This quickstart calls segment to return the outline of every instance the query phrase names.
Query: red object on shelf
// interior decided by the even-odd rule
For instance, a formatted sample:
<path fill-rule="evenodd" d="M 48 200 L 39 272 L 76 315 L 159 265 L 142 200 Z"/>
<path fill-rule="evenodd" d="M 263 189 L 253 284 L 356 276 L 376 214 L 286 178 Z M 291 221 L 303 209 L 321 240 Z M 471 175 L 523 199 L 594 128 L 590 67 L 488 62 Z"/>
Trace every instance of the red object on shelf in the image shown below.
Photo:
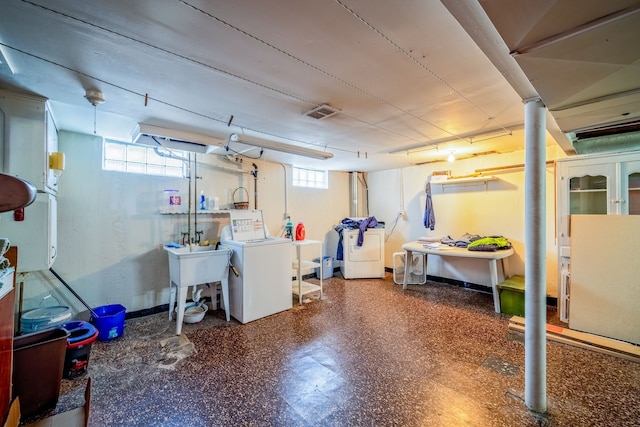
<path fill-rule="evenodd" d="M 296 240 L 305 240 L 306 234 L 305 228 L 302 222 L 299 222 L 296 228 L 296 231 L 295 236 Z"/>

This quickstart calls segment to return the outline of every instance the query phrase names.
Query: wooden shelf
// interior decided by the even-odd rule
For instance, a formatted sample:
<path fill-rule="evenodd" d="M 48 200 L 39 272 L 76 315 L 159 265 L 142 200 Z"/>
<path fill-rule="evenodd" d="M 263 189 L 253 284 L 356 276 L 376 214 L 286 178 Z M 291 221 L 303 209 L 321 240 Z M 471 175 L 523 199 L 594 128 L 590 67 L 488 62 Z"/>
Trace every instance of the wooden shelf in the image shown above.
<path fill-rule="evenodd" d="M 195 214 L 202 215 L 206 214 L 211 215 L 229 215 L 229 210 L 197 210 L 190 213 Z M 160 209 L 160 215 L 186 215 L 190 212 L 184 211 L 169 211 Z"/>
<path fill-rule="evenodd" d="M 490 181 L 498 180 L 498 178 L 494 176 L 482 176 L 478 177 L 460 178 L 455 179 L 451 179 L 444 181 L 434 183 L 444 185 L 461 184 L 465 184 L 476 183 L 481 182 L 486 183 Z"/>
<path fill-rule="evenodd" d="M 488 181 L 495 181 L 499 179 L 494 176 L 477 176 L 479 177 L 460 178 L 456 178 L 443 181 L 433 182 L 431 184 L 438 184 L 443 186 L 443 190 L 445 185 L 462 185 L 473 184 L 484 183 L 485 187 L 485 191 L 488 187 Z"/>

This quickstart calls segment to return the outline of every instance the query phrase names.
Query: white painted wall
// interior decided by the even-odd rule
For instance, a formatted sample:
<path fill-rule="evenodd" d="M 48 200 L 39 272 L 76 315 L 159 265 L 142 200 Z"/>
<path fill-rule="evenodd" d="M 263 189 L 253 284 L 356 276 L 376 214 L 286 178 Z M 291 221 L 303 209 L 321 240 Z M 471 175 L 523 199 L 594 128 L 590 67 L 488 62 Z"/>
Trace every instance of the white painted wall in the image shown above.
<path fill-rule="evenodd" d="M 165 189 L 180 189 L 186 200 L 188 183 L 186 179 L 138 175 L 103 171 L 101 167 L 102 138 L 91 135 L 59 132 L 60 151 L 66 154 L 66 169 L 61 176 L 58 200 L 58 257 L 53 267 L 90 306 L 120 303 L 132 312 L 168 303 L 168 269 L 164 243 L 180 239 L 182 231 L 186 231 L 186 216 L 159 215 L 160 196 Z M 492 172 L 500 180 L 489 182 L 487 190 L 483 185 L 445 186 L 431 185 L 436 216 L 436 229 L 432 232 L 422 226 L 424 206 L 424 183 L 434 170 L 450 169 L 453 175 L 466 175 L 483 168 L 524 163 L 524 151 L 501 155 L 493 155 L 447 163 L 437 163 L 365 174 L 368 191 L 362 186 L 361 191 L 368 195 L 368 214 L 386 223 L 385 265 L 392 268 L 392 254 L 401 250 L 401 244 L 425 235 L 458 237 L 466 232 L 484 235 L 503 235 L 511 241 L 516 252 L 509 264 L 511 274 L 524 274 L 524 169 L 518 168 Z M 337 234 L 332 230 L 342 218 L 349 216 L 350 174 L 346 172 L 330 172 L 328 190 L 291 188 L 291 166 L 258 160 L 258 207 L 264 211 L 265 221 L 272 235 L 280 235 L 285 222 L 284 213 L 289 213 L 294 223 L 304 221 L 308 238 L 324 241 L 324 255 L 336 256 Z M 216 156 L 198 155 L 198 187 L 208 196 L 218 196 L 223 208 L 232 207 L 232 191 L 241 185 L 248 188 L 253 209 L 254 178 L 250 175 L 231 173 L 218 168 L 234 166 Z M 50 293 L 77 312 L 86 310 L 49 272 L 31 273 L 24 278 L 24 309 L 34 308 Z M 466 259 L 440 263 L 433 256 L 427 274 L 482 284 L 490 283 L 486 263 Z M 554 168 L 547 167 L 547 294 L 557 296 L 557 270 L 555 232 Z M 204 239 L 217 240 L 225 219 L 204 216 L 198 220 L 205 231 Z M 564 155 L 559 149 L 550 148 L 547 155 L 548 161 Z M 244 170 L 252 170 L 250 159 L 245 161 Z M 397 215 L 406 210 L 406 218 Z"/>
<path fill-rule="evenodd" d="M 122 304 L 129 312 L 155 307 L 169 302 L 167 255 L 162 246 L 171 240 L 180 241 L 182 231 L 186 231 L 186 215 L 160 215 L 159 210 L 163 189 L 179 189 L 186 203 L 188 181 L 183 179 L 103 171 L 101 165 L 102 137 L 66 132 L 59 132 L 59 149 L 66 154 L 66 169 L 61 176 L 58 198 L 58 256 L 52 268 L 92 307 L 110 304 Z M 325 241 L 324 254 L 334 255 L 338 236 L 332 229 L 349 212 L 349 173 L 330 172 L 328 190 L 291 188 L 291 166 L 255 160 L 258 170 L 258 208 L 263 210 L 266 225 L 272 235 L 280 235 L 285 222 L 283 213 L 288 212 L 294 222 L 303 220 L 308 238 Z M 218 167 L 234 168 L 233 164 L 212 155 L 198 155 L 197 175 L 202 177 L 198 182 L 197 195 L 203 188 L 207 196 L 219 196 L 222 209 L 232 207 L 234 189 L 243 186 L 250 192 L 250 207 L 254 208 L 254 179 L 251 175 L 226 172 Z M 35 307 L 50 293 L 77 312 L 86 310 L 49 272 L 37 272 L 23 278 L 25 283 L 24 310 Z M 228 220 L 205 215 L 198 220 L 205 233 L 203 239 L 218 240 L 220 230 Z M 253 170 L 250 160 L 244 160 L 244 170 Z M 287 191 L 287 206 L 285 206 L 285 184 Z"/>
<path fill-rule="evenodd" d="M 466 233 L 488 236 L 501 235 L 509 239 L 515 249 L 515 255 L 509 258 L 509 273 L 524 275 L 525 210 L 524 201 L 525 188 L 524 168 L 506 169 L 484 173 L 498 177 L 497 181 L 490 181 L 485 189 L 485 183 L 443 186 L 435 183 L 431 185 L 436 224 L 435 231 L 427 230 L 422 223 L 425 204 L 425 184 L 433 171 L 450 170 L 453 177 L 473 174 L 478 169 L 524 164 L 524 150 L 512 153 L 499 155 L 490 155 L 447 163 L 435 163 L 371 173 L 368 174 L 370 212 L 379 220 L 386 222 L 387 238 L 385 249 L 386 267 L 392 267 L 392 253 L 402 251 L 401 246 L 404 242 L 414 240 L 422 236 L 449 236 L 456 238 Z M 430 257 L 427 274 L 485 285 L 491 284 L 486 261 Z M 557 262 L 555 232 L 555 188 L 554 165 L 548 165 L 546 177 L 547 196 L 546 200 L 547 295 L 557 296 Z M 556 147 L 548 149 L 547 160 L 554 160 L 565 155 Z M 403 209 L 407 212 L 406 218 L 398 215 Z"/>

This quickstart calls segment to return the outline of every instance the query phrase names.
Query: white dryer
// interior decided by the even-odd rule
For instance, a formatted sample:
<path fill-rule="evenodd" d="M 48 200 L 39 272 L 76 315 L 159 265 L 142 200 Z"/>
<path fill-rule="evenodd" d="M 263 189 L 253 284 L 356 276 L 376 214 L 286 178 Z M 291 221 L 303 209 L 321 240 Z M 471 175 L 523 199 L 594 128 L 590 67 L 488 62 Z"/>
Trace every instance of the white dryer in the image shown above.
<path fill-rule="evenodd" d="M 358 229 L 348 230 L 343 230 L 343 262 L 340 268 L 342 274 L 345 279 L 366 278 L 385 278 L 385 273 L 384 254 L 385 228 L 368 228 L 364 233 L 362 246 L 357 246 L 359 231 Z"/>

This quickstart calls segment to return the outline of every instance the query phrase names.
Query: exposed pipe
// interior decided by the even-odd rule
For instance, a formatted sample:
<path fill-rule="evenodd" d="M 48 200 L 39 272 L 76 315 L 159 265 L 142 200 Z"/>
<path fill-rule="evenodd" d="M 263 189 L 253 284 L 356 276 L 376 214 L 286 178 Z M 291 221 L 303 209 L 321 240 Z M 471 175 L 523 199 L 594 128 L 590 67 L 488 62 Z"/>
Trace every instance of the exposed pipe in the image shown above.
<path fill-rule="evenodd" d="M 546 246 L 545 232 L 546 226 L 546 189 L 545 160 L 546 108 L 539 98 L 525 100 L 525 254 L 525 274 L 527 291 L 525 293 L 525 311 L 527 318 L 525 329 L 525 403 L 529 409 L 541 413 L 545 413 L 547 408 L 546 395 L 546 258 L 545 254 Z"/>
<path fill-rule="evenodd" d="M 254 169 L 251 173 L 251 174 L 254 178 L 254 209 L 258 209 L 258 167 L 255 163 L 251 163 Z"/>
<path fill-rule="evenodd" d="M 53 269 L 54 268 L 49 268 L 50 272 L 72 293 L 91 313 L 94 318 L 98 318 L 99 317 L 93 309 L 74 291 Z"/>
<path fill-rule="evenodd" d="M 280 163 L 280 164 L 283 168 L 284 176 L 284 205 L 285 207 L 284 212 L 283 219 L 286 219 L 289 215 L 288 210 L 287 189 L 287 178 L 286 167 L 284 164 Z"/>
<path fill-rule="evenodd" d="M 615 24 L 619 21 L 631 17 L 640 12 L 640 6 L 636 5 L 611 14 L 610 14 L 587 23 L 567 30 L 563 32 L 519 48 L 510 53 L 515 56 L 531 53 L 544 48 L 553 46 L 555 44 L 569 40 L 577 36 L 602 28 L 603 26 Z"/>
<path fill-rule="evenodd" d="M 192 181 L 191 158 L 191 153 L 188 153 L 188 200 L 187 223 L 187 228 L 188 226 L 187 237 L 188 241 L 187 242 L 189 245 L 191 242 L 191 214 L 192 192 L 191 194 L 192 188 Z"/>
<path fill-rule="evenodd" d="M 636 149 L 640 148 L 640 132 L 630 132 L 632 133 L 627 133 L 611 135 L 600 137 L 581 139 L 574 142 L 574 146 L 579 154 L 594 153 L 598 152 L 599 153 L 607 151 L 619 151 Z"/>
<path fill-rule="evenodd" d="M 526 167 L 524 163 L 520 164 L 506 165 L 501 166 L 485 168 L 475 169 L 474 173 L 479 173 L 481 174 L 485 172 L 499 171 L 504 170 L 523 168 Z M 551 165 L 555 164 L 555 161 L 547 161 L 546 160 L 545 165 Z"/>
<path fill-rule="evenodd" d="M 198 211 L 199 207 L 197 205 L 199 199 L 197 191 L 197 181 L 198 177 L 197 172 L 197 154 L 194 153 L 193 180 L 194 190 L 193 188 L 194 210 L 194 232 L 195 236 L 193 239 L 193 243 L 198 243 L 200 242 L 198 229 L 197 225 Z"/>
<path fill-rule="evenodd" d="M 350 216 L 356 218 L 354 217 L 358 217 L 358 209 L 359 205 L 358 194 L 358 171 L 351 171 L 351 199 Z"/>

